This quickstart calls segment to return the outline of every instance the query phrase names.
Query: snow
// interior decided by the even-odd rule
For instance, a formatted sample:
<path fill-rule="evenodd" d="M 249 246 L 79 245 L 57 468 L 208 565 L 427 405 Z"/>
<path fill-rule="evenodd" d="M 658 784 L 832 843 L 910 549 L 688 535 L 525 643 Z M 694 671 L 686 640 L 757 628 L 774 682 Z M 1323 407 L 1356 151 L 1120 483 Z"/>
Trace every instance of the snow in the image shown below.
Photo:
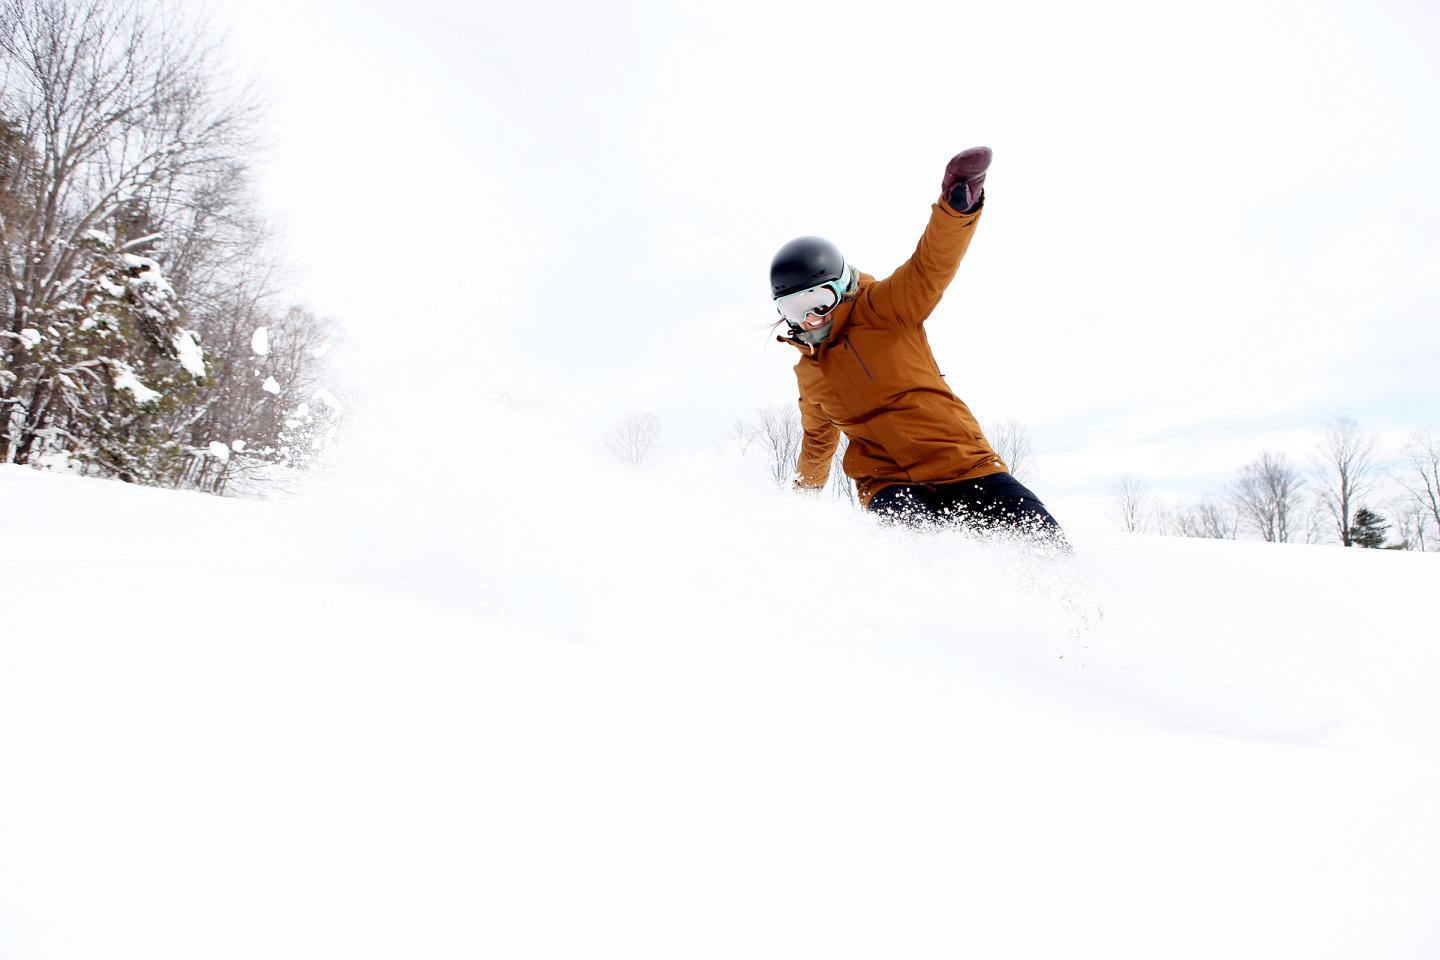
<path fill-rule="evenodd" d="M 269 352 L 269 347 L 268 330 L 264 325 L 256 329 L 253 334 L 251 343 L 252 351 L 257 356 L 266 356 Z"/>
<path fill-rule="evenodd" d="M 231 447 L 220 441 L 211 441 L 208 445 L 208 450 L 211 455 L 222 461 L 228 461 L 231 454 Z"/>
<path fill-rule="evenodd" d="M 81 233 L 80 238 L 98 244 L 106 249 L 113 248 L 115 242 L 113 236 L 97 229 L 87 229 Z"/>
<path fill-rule="evenodd" d="M 39 331 L 33 328 L 24 328 L 19 331 L 19 338 L 22 345 L 25 349 L 33 349 L 41 343 L 43 338 Z"/>
<path fill-rule="evenodd" d="M 344 413 L 344 406 L 332 392 L 324 388 L 317 388 L 313 393 L 311 399 L 317 402 L 329 407 L 336 413 Z"/>
<path fill-rule="evenodd" d="M 35 465 L 41 470 L 79 474 L 84 466 L 81 462 L 74 459 L 65 451 L 50 451 L 37 458 Z"/>
<path fill-rule="evenodd" d="M 123 260 L 131 269 L 138 271 L 132 279 L 135 284 L 153 286 L 156 290 L 173 296 L 173 290 L 168 282 L 164 277 L 160 264 L 154 259 L 129 253 L 121 255 Z"/>
<path fill-rule="evenodd" d="M 140 404 L 147 404 L 161 399 L 162 394 L 148 387 L 141 382 L 132 368 L 120 361 L 111 361 L 114 387 L 131 393 L 135 401 Z"/>
<path fill-rule="evenodd" d="M 1009 545 L 883 530 L 835 499 L 793 497 L 770 487 L 757 464 L 733 454 L 675 454 L 637 475 L 596 457 L 537 412 L 479 404 L 466 422 L 498 469 L 439 476 L 370 456 L 287 502 L 240 502 L 0 466 L 0 498 L 8 516 L 0 573 L 10 603 L 0 646 L 0 933 L 5 957 L 788 957 L 1407 958 L 1440 955 L 1440 872 L 1439 649 L 1424 604 L 1440 571 L 1437 555 L 1144 537 L 1073 528 L 1074 562 Z"/>
<path fill-rule="evenodd" d="M 176 349 L 178 358 L 183 368 L 197 378 L 205 377 L 206 371 L 203 351 L 198 342 L 198 335 L 191 331 L 183 329 L 177 332 L 173 342 Z"/>
<path fill-rule="evenodd" d="M 272 376 L 267 376 L 262 385 L 262 390 L 271 394 L 277 395 L 281 392 L 281 388 L 277 380 Z"/>

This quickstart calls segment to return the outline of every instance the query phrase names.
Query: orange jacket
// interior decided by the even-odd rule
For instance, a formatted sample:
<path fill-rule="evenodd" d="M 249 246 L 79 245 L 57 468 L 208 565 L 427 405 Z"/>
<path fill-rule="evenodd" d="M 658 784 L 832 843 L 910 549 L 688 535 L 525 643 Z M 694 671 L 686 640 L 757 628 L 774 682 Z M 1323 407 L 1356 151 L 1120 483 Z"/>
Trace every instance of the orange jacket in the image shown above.
<path fill-rule="evenodd" d="M 857 290 L 833 311 L 834 321 L 830 337 L 814 349 L 795 342 L 802 354 L 795 367 L 804 437 L 797 467 L 797 486 L 819 488 L 825 485 L 841 430 L 850 440 L 842 468 L 856 483 L 861 502 L 866 506 L 878 491 L 895 484 L 944 484 L 1008 470 L 989 444 L 969 408 L 948 388 L 932 355 L 923 325 L 953 278 L 968 247 L 981 211 L 960 215 L 942 201 L 933 204 L 929 223 L 912 257 L 883 282 L 862 272 Z"/>

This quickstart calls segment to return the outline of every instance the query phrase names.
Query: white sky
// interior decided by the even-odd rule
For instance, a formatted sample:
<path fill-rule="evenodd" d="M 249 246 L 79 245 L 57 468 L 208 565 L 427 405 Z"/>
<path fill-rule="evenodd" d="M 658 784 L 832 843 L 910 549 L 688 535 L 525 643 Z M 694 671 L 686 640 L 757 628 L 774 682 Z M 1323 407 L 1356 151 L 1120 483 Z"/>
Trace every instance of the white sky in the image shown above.
<path fill-rule="evenodd" d="M 1198 498 L 1268 446 L 1303 456 L 1322 420 L 1345 414 L 1392 436 L 1440 421 L 1440 270 L 1440 57 L 1440 8 L 1425 2 L 862 4 L 481 3 L 216 0 L 213 8 L 235 58 L 271 92 L 272 144 L 259 186 L 300 266 L 296 296 L 346 324 L 371 379 L 384 369 L 387 395 L 428 411 L 495 384 L 595 433 L 631 409 L 661 414 L 669 447 L 712 445 L 758 405 L 794 402 L 791 352 L 770 340 L 766 274 L 772 251 L 798 233 L 827 235 L 862 269 L 883 277 L 912 251 L 949 156 L 976 143 L 995 148 L 986 214 L 959 278 L 929 324 L 931 342 L 952 386 L 985 422 L 1014 417 L 1029 423 L 1041 461 L 1041 496 L 1102 499 L 1120 474 L 1137 473 L 1163 494 Z"/>

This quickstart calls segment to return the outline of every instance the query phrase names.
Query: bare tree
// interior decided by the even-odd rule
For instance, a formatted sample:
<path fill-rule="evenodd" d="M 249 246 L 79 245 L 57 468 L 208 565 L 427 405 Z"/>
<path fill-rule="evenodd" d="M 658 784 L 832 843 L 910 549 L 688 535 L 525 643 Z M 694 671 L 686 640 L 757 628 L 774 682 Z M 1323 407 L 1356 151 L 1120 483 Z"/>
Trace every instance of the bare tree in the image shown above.
<path fill-rule="evenodd" d="M 1307 498 L 1302 498 L 1302 503 L 1291 523 L 1291 540 L 1303 542 L 1307 544 L 1320 544 L 1334 541 L 1334 531 L 1331 526 L 1332 520 L 1328 506 L 1320 496 Z"/>
<path fill-rule="evenodd" d="M 857 493 L 854 482 L 845 472 L 843 466 L 844 458 L 849 446 L 849 439 L 842 432 L 835 453 L 832 458 L 829 486 L 837 497 L 853 505 L 857 504 Z"/>
<path fill-rule="evenodd" d="M 1303 480 L 1300 474 L 1284 455 L 1263 451 L 1258 459 L 1245 466 L 1232 489 L 1232 499 L 1242 519 L 1266 542 L 1290 542 L 1303 502 Z"/>
<path fill-rule="evenodd" d="M 793 405 L 766 407 L 758 410 L 757 438 L 767 454 L 772 478 L 778 486 L 788 484 L 795 473 L 796 465 L 803 439 L 803 432 L 799 412 Z"/>
<path fill-rule="evenodd" d="M 1433 521 L 1421 503 L 1412 497 L 1403 495 L 1392 502 L 1390 514 L 1394 519 L 1395 535 L 1399 542 L 1396 549 L 1424 552 L 1427 548 L 1427 540 L 1431 540 L 1429 529 Z"/>
<path fill-rule="evenodd" d="M 1175 514 L 1172 525 L 1174 533 L 1186 537 L 1220 539 L 1234 539 L 1238 536 L 1239 516 L 1233 505 L 1208 498 Z"/>
<path fill-rule="evenodd" d="M 743 456 L 747 453 L 751 445 L 759 439 L 759 430 L 757 425 L 749 421 L 737 417 L 732 423 L 732 438 L 739 453 Z"/>
<path fill-rule="evenodd" d="M 1434 531 L 1435 539 L 1440 539 L 1440 431 L 1428 429 L 1412 433 L 1408 439 L 1403 450 L 1406 469 L 1400 481 L 1425 518 L 1428 526 Z"/>
<path fill-rule="evenodd" d="M 1022 422 L 1011 418 L 985 429 L 985 434 L 996 452 L 1009 468 L 1009 473 L 1018 480 L 1024 478 L 1034 479 L 1033 448 L 1031 437 L 1027 426 Z"/>
<path fill-rule="evenodd" d="M 243 481 L 243 488 L 253 490 L 272 484 L 284 472 L 273 469 L 276 464 L 296 469 L 312 466 L 326 450 L 328 435 L 342 410 L 326 386 L 324 358 L 337 338 L 331 323 L 298 306 L 275 314 L 246 297 L 235 297 L 228 318 L 212 317 L 207 341 L 211 352 L 213 381 L 203 401 L 173 432 L 184 439 L 192 456 L 183 480 L 187 485 L 222 494 L 233 481 Z M 220 458 L 214 455 L 215 442 L 230 448 L 231 453 Z"/>
<path fill-rule="evenodd" d="M 1351 531 L 1354 511 L 1359 501 L 1373 485 L 1377 472 L 1374 459 L 1376 440 L 1373 434 L 1363 431 L 1353 419 L 1339 418 L 1326 424 L 1322 432 L 1313 473 L 1319 485 L 1318 497 L 1331 518 L 1341 543 L 1347 547 L 1352 545 Z"/>
<path fill-rule="evenodd" d="M 1153 499 L 1141 480 L 1136 475 L 1124 475 L 1118 482 L 1114 490 L 1114 505 L 1121 528 L 1127 532 L 1144 532 L 1149 528 L 1154 508 Z"/>
<path fill-rule="evenodd" d="M 633 469 L 639 469 L 657 445 L 661 432 L 661 424 L 658 417 L 650 413 L 632 413 L 621 420 L 606 434 L 604 441 L 608 450 L 620 463 Z"/>
<path fill-rule="evenodd" d="M 765 452 L 770 477 L 778 486 L 786 486 L 793 481 L 804 436 L 798 410 L 787 406 L 770 406 L 758 410 L 754 421 L 736 419 L 732 424 L 733 438 L 742 456 L 751 446 L 757 446 Z M 833 495 L 852 504 L 859 503 L 854 481 L 844 472 L 843 463 L 850 441 L 842 432 L 831 460 L 829 478 L 826 485 Z"/>
<path fill-rule="evenodd" d="M 1150 513 L 1151 530 L 1161 536 L 1170 536 L 1181 535 L 1180 529 L 1185 511 L 1184 508 L 1176 508 L 1156 500 Z"/>

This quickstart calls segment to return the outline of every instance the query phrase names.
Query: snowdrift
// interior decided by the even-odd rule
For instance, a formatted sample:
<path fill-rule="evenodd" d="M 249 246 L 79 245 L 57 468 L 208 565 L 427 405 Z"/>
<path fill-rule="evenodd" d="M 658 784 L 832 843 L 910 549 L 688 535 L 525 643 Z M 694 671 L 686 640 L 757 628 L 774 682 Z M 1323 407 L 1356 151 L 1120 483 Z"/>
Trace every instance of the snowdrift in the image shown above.
<path fill-rule="evenodd" d="M 5 610 L 0 643 L 0 956 L 30 958 L 270 957 L 1420 957 L 1440 954 L 1439 661 L 1429 601 L 1440 571 L 1434 556 L 1317 547 L 1169 540 L 1071 529 L 1078 553 L 1069 561 L 1018 546 L 880 529 L 841 503 L 782 495 L 738 455 L 678 456 L 633 473 L 556 442 L 537 414 L 497 408 L 483 416 L 487 466 L 451 480 L 363 463 L 305 497 L 282 503 L 230 501 L 0 467 Z"/>

